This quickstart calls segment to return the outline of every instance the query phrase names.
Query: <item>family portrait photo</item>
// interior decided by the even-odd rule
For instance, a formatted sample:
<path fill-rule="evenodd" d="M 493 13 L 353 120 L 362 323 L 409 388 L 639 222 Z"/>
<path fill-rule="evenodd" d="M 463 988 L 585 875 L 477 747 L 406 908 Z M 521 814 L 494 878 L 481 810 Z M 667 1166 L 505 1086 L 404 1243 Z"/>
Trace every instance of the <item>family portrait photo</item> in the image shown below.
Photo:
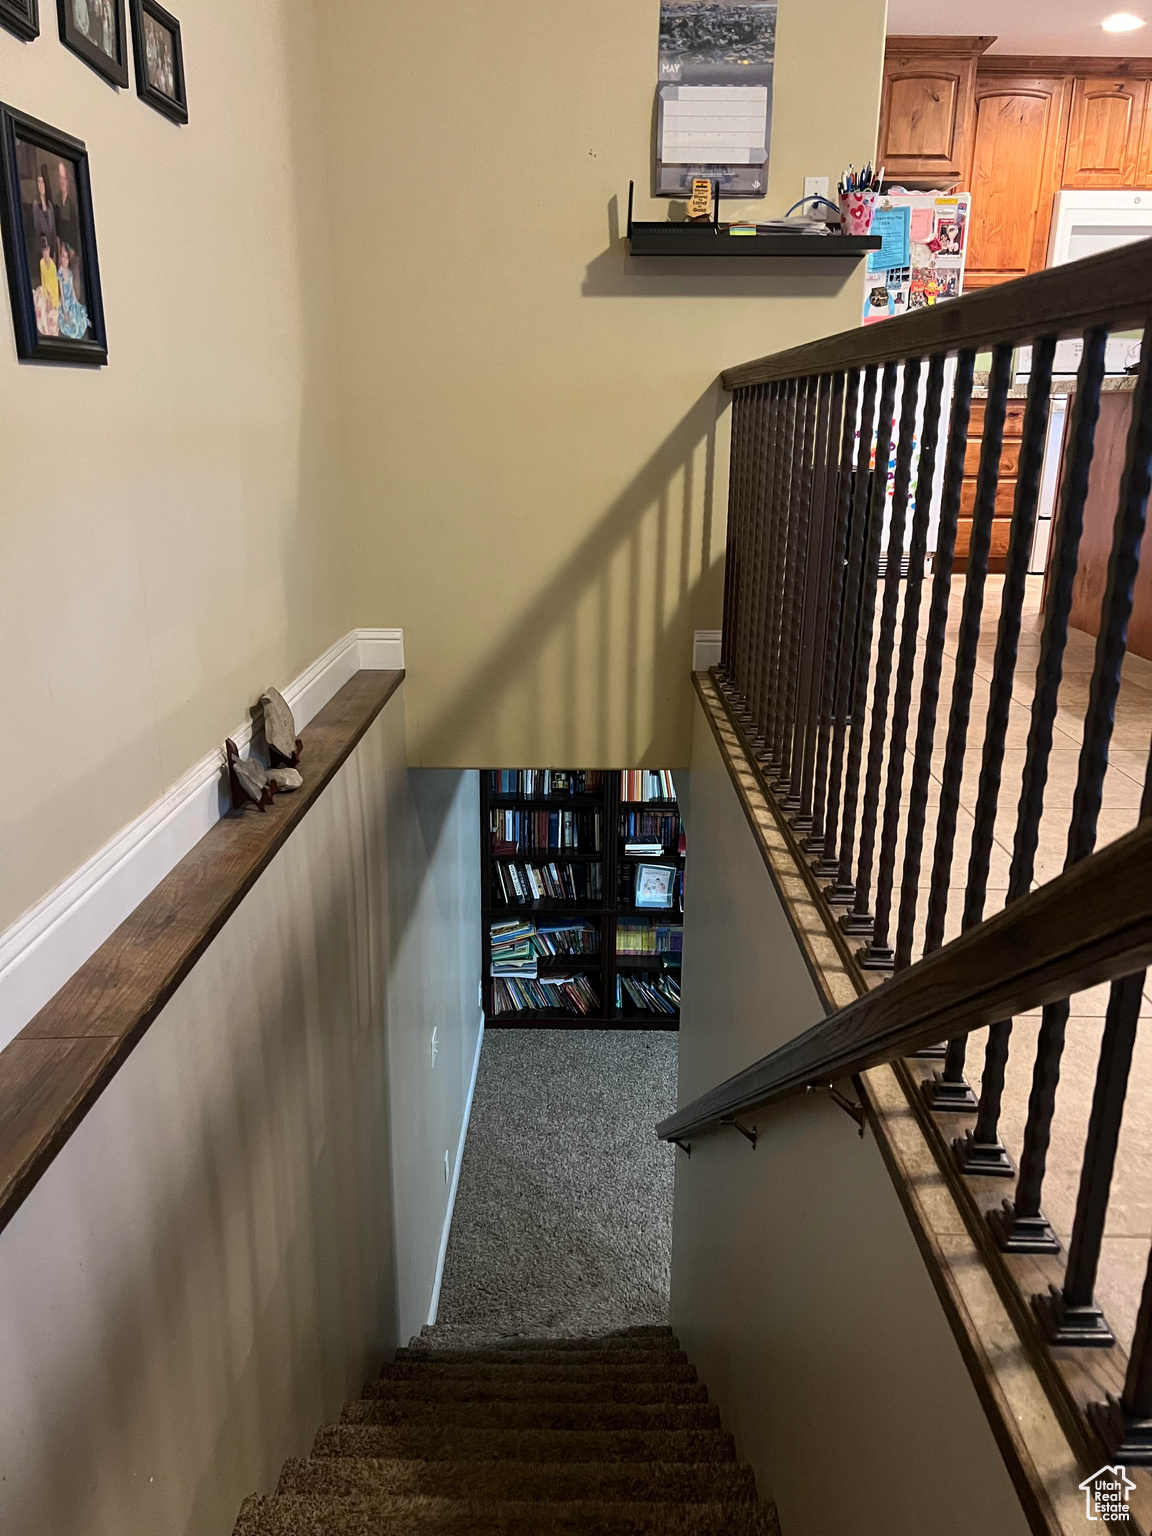
<path fill-rule="evenodd" d="M 149 83 L 172 99 L 176 99 L 174 44 L 171 32 L 145 12 L 144 21 L 145 49 L 145 67 Z"/>
<path fill-rule="evenodd" d="M 107 360 L 86 151 L 80 142 L 0 104 L 0 137 L 3 153 L 3 233 L 18 352 L 22 358 L 101 363 Z"/>
<path fill-rule="evenodd" d="M 126 24 L 124 10 L 125 0 L 58 0 L 61 39 L 74 52 L 112 83 L 122 86 L 128 85 Z"/>
<path fill-rule="evenodd" d="M 74 25 L 83 36 L 110 59 L 117 59 L 116 36 L 116 18 L 113 0 L 70 0 Z"/>
<path fill-rule="evenodd" d="M 139 96 L 158 111 L 178 123 L 186 123 L 188 116 L 184 74 L 180 22 L 155 0 L 130 0 L 137 88 Z"/>
<path fill-rule="evenodd" d="M 17 139 L 16 153 L 20 174 L 22 215 L 37 331 L 40 336 L 84 340 L 89 334 L 90 322 L 84 299 L 82 244 L 77 209 L 75 166 L 59 156 L 50 163 L 36 145 Z"/>

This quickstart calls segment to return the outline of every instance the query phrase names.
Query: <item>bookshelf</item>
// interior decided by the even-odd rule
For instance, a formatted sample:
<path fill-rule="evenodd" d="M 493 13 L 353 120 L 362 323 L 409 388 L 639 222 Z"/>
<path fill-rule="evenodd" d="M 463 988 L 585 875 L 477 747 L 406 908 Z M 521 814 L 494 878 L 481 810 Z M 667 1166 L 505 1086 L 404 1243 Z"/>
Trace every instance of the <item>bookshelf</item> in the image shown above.
<path fill-rule="evenodd" d="M 685 851 L 683 830 L 670 773 L 647 770 L 483 770 L 480 775 L 483 992 L 486 1027 L 677 1029 Z M 670 897 L 671 907 L 644 905 Z"/>

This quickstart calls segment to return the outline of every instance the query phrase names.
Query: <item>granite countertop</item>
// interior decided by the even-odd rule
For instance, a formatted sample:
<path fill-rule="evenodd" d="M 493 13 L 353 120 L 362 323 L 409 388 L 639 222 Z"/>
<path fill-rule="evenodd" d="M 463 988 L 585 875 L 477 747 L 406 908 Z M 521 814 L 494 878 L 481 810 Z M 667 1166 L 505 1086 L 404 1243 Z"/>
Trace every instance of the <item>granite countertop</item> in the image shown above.
<path fill-rule="evenodd" d="M 1102 383 L 1102 393 L 1127 393 L 1134 392 L 1137 380 L 1135 375 L 1111 375 L 1105 377 Z M 973 399 L 984 399 L 988 397 L 988 374 L 984 372 L 976 372 L 974 376 Z M 1066 395 L 1075 393 L 1076 382 L 1074 378 L 1059 378 L 1053 382 L 1052 395 Z M 1008 391 L 1008 399 L 1027 399 L 1028 383 L 1013 384 Z"/>

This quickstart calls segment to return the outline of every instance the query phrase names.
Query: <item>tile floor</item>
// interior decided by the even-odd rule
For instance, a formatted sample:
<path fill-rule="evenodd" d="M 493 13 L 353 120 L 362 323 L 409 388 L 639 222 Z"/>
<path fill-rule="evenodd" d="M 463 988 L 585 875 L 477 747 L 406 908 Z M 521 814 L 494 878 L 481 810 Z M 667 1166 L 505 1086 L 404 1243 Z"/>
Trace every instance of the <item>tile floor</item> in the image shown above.
<path fill-rule="evenodd" d="M 1152 994 L 1150 987 L 1134 1056 L 1096 1295 L 1125 1349 L 1131 1342 L 1152 1230 Z M 1066 1243 L 1071 1230 L 1109 988 L 1097 987 L 1074 996 L 1061 1069 L 1043 1203 L 1046 1215 Z M 1096 640 L 1071 630 L 1065 660 L 1035 871 L 1036 883 L 1050 879 L 1062 870 Z M 1152 663 L 1130 654 L 1125 663 L 1096 845 L 1100 847 L 1136 825 L 1152 733 Z M 985 915 L 1002 908 L 1007 892 L 1018 800 L 1041 632 L 1041 579 L 1030 577 L 1014 684 Z M 960 931 L 989 688 L 992 677 L 1002 578 L 989 577 L 986 591 L 951 882 L 946 939 Z M 921 953 L 936 808 L 939 804 L 948 716 L 964 585 L 956 580 L 949 619 L 923 864 L 916 958 Z M 1001 1136 L 1016 1158 L 1022 1145 L 1039 1013 L 1015 1021 L 1003 1103 Z M 967 1077 L 979 1092 L 986 1031 L 970 1036 Z"/>

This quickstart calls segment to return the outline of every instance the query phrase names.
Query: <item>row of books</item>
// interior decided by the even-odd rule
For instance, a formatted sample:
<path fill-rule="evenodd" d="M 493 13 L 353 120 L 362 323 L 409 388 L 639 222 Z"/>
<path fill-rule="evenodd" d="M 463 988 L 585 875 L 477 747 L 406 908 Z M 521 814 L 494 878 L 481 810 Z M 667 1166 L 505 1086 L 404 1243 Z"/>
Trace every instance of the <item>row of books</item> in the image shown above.
<path fill-rule="evenodd" d="M 510 905 L 545 899 L 589 903 L 602 901 L 602 865 L 597 862 L 576 864 L 551 862 L 544 864 L 510 862 L 494 862 L 493 867 L 497 888 L 493 895 Z"/>
<path fill-rule="evenodd" d="M 665 973 L 653 978 L 618 975 L 616 986 L 616 1007 L 622 1011 L 626 1001 L 632 1002 L 640 1011 L 669 1015 L 677 1013 L 680 1006 L 680 989 L 673 975 Z"/>
<path fill-rule="evenodd" d="M 508 809 L 490 811 L 490 828 L 493 852 L 499 856 L 519 852 L 530 852 L 568 849 L 597 852 L 602 848 L 601 816 L 599 811 L 525 811 Z"/>
<path fill-rule="evenodd" d="M 669 770 L 622 770 L 621 775 L 621 799 L 626 802 L 640 802 L 664 800 L 676 800 L 672 774 Z"/>
<path fill-rule="evenodd" d="M 536 980 L 520 978 L 501 978 L 492 981 L 492 1011 L 494 1016 L 508 1013 L 535 1010 L 557 1009 L 586 1016 L 600 1011 L 599 998 L 586 975 L 572 975 Z"/>
<path fill-rule="evenodd" d="M 489 791 L 495 795 L 534 798 L 568 794 L 583 794 L 596 792 L 602 787 L 604 775 L 602 770 L 560 770 L 540 769 L 506 770 L 489 770 Z"/>
<path fill-rule="evenodd" d="M 673 848 L 679 845 L 682 834 L 681 819 L 678 812 L 665 810 L 657 811 L 623 810 L 620 817 L 620 833 L 626 840 L 641 840 L 659 844 L 663 847 Z"/>
<path fill-rule="evenodd" d="M 523 976 L 536 979 L 539 958 L 598 954 L 600 947 L 599 928 L 585 923 L 539 926 L 521 920 L 490 924 L 491 953 L 490 976 Z"/>
<path fill-rule="evenodd" d="M 651 924 L 618 920 L 616 931 L 616 952 L 618 956 L 653 955 L 681 955 L 683 946 L 683 929 L 681 925 Z"/>

